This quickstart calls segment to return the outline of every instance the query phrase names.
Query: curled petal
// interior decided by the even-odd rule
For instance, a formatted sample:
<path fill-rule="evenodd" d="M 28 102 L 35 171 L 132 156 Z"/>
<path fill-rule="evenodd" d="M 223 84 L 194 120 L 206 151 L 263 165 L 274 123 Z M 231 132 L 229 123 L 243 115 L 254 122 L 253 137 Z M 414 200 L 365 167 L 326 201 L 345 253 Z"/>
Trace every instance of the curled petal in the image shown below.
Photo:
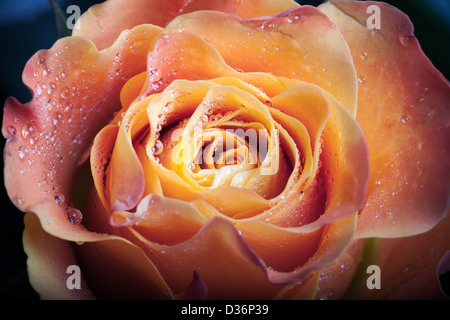
<path fill-rule="evenodd" d="M 120 89 L 128 78 L 145 70 L 145 59 L 149 43 L 158 30 L 150 26 L 139 26 L 132 30 L 124 31 L 110 48 L 98 52 L 91 42 L 85 38 L 73 37 L 63 38 L 56 42 L 51 49 L 38 51 L 28 62 L 23 74 L 24 83 L 31 89 L 34 98 L 24 106 L 14 99 L 8 99 L 5 105 L 2 132 L 8 140 L 5 147 L 5 183 L 9 195 L 20 210 L 27 211 L 39 204 L 44 206 L 46 202 L 68 208 L 72 206 L 76 194 L 84 191 L 75 189 L 76 181 L 84 168 L 80 167 L 84 154 L 89 148 L 95 135 L 110 119 L 113 112 L 120 108 L 119 101 Z M 39 210 L 44 220 L 53 214 L 53 210 L 47 213 L 43 210 Z M 54 235 L 62 233 L 57 230 L 50 230 Z M 134 50 L 130 49 L 130 43 L 134 43 Z M 67 220 L 67 226 L 72 227 L 71 223 Z M 63 209 L 62 216 L 66 217 Z"/>
<path fill-rule="evenodd" d="M 138 205 L 134 213 L 123 211 L 116 211 L 112 212 L 110 220 L 111 224 L 117 227 L 132 226 L 146 238 L 158 243 L 172 245 L 186 240 L 192 237 L 202 226 L 206 222 L 206 218 L 193 206 L 186 202 L 150 194 L 142 199 Z"/>
<path fill-rule="evenodd" d="M 347 248 L 354 236 L 356 223 L 356 214 L 354 214 L 335 222 L 327 225 L 313 254 L 305 263 L 293 271 L 287 272 L 281 272 L 277 270 L 269 269 L 268 272 L 268 277 L 272 283 L 294 283 L 303 280 L 310 275 L 313 271 L 327 267 L 341 255 Z M 299 233 L 303 232 L 300 226 L 299 228 L 287 228 L 287 232 Z M 259 239 L 264 243 L 265 239 Z"/>
<path fill-rule="evenodd" d="M 162 246 L 145 240 L 135 232 L 128 237 L 134 237 L 134 241 L 140 242 L 143 249 L 160 270 L 162 274 L 175 293 L 180 292 L 189 285 L 194 270 L 198 272 L 208 287 L 208 299 L 220 299 L 271 298 L 280 290 L 281 286 L 270 283 L 267 279 L 264 265 L 258 257 L 243 240 L 231 222 L 219 217 L 215 217 L 208 220 L 195 236 L 184 242 L 174 246 Z"/>
<path fill-rule="evenodd" d="M 117 139 L 111 156 L 109 178 L 109 186 L 105 186 L 110 189 L 111 199 L 111 210 L 128 210 L 134 208 L 142 197 L 144 191 L 145 185 L 144 173 L 143 169 L 130 140 L 124 128 L 121 126 L 118 132 Z"/>
<path fill-rule="evenodd" d="M 368 200 L 359 217 L 358 224 L 358 237 L 393 237 L 413 235 L 430 229 L 445 216 L 450 202 L 449 194 L 450 154 L 450 128 L 448 114 L 450 95 L 449 82 L 436 70 L 420 48 L 418 41 L 414 36 L 412 24 L 406 15 L 387 4 L 375 2 L 333 1 L 320 7 L 341 30 L 351 49 L 359 79 L 357 120 L 363 128 L 370 152 L 371 171 L 367 194 Z M 373 3 L 380 7 L 382 18 L 381 30 L 371 30 L 366 27 L 367 7 Z"/>

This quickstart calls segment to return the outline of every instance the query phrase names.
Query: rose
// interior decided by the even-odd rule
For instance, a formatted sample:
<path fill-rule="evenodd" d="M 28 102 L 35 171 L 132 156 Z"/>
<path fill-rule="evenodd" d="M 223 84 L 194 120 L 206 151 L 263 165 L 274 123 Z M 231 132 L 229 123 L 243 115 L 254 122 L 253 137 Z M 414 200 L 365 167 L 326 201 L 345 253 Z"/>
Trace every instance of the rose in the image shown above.
<path fill-rule="evenodd" d="M 389 272 L 378 297 L 402 297 L 411 275 L 422 269 L 420 286 L 436 290 L 436 281 L 429 282 L 443 253 L 448 250 L 445 220 L 432 231 L 412 238 L 401 238 L 429 230 L 445 216 L 448 200 L 446 149 L 448 138 L 444 101 L 448 101 L 448 83 L 421 53 L 407 17 L 390 7 L 379 3 L 387 23 L 380 31 L 370 31 L 364 24 L 368 3 L 336 2 L 316 9 L 307 6 L 284 11 L 296 5 L 290 2 L 264 5 L 252 9 L 250 2 L 206 4 L 194 2 L 174 9 L 172 3 L 156 10 L 153 2 L 123 10 L 118 2 L 111 1 L 94 7 L 82 17 L 72 37 L 59 40 L 50 50 L 38 52 L 26 65 L 23 81 L 34 91 L 33 100 L 25 106 L 10 98 L 5 105 L 3 135 L 9 139 L 5 151 L 5 180 L 10 197 L 20 209 L 27 212 L 24 238 L 31 282 L 42 298 L 96 297 L 204 297 L 206 286 L 209 298 L 320 298 L 332 292 L 339 298 L 345 292 L 361 258 L 362 239 L 372 237 L 400 239 L 381 241 L 374 261 Z M 209 156 L 207 135 L 219 141 L 230 127 L 252 128 L 258 139 L 267 142 L 267 152 L 279 165 L 274 174 L 262 175 L 263 163 L 257 161 L 243 172 L 222 170 L 218 180 L 204 174 L 222 187 L 206 189 L 199 185 L 184 157 L 196 147 L 195 141 L 206 142 L 204 155 Z M 70 290 L 61 279 L 70 264 L 80 265 L 85 280 L 79 290 Z M 84 175 L 90 162 L 95 187 L 86 198 Z M 228 187 L 250 172 L 258 177 L 244 188 Z M 254 151 L 243 139 L 242 148 L 231 148 L 231 155 Z M 189 128 L 206 116 L 199 138 Z M 424 248 L 413 252 L 402 249 L 410 242 L 420 243 Z M 351 290 L 365 296 L 376 293 L 353 286 Z M 184 134 L 171 152 L 168 144 L 178 142 L 174 133 Z M 414 272 L 398 274 L 407 263 Z M 393 261 L 389 254 L 401 251 L 400 257 Z M 189 12 L 204 8 L 218 12 Z M 444 155 L 444 161 L 436 163 L 435 157 Z M 219 106 L 227 111 L 219 118 Z M 238 133 L 230 137 L 242 142 Z M 188 119 L 184 127 L 177 122 Z M 220 11 L 236 13 L 240 18 Z M 262 181 L 263 189 L 254 187 Z"/>

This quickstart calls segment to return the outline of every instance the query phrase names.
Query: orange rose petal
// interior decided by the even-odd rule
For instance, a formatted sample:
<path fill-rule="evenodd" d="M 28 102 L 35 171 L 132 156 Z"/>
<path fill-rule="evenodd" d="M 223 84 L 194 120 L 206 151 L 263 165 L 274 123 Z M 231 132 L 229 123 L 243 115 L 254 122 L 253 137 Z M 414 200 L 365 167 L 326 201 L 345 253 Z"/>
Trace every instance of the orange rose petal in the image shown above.
<path fill-rule="evenodd" d="M 109 208 L 111 202 L 110 191 L 106 183 L 109 178 L 109 174 L 107 174 L 108 167 L 111 155 L 114 148 L 119 130 L 119 127 L 115 125 L 108 125 L 101 130 L 96 136 L 91 150 L 90 161 L 93 180 L 100 200 L 105 208 Z"/>
<path fill-rule="evenodd" d="M 150 194 L 150 193 L 159 195 L 163 195 L 160 179 L 156 173 L 155 164 L 149 159 L 144 147 L 140 145 L 136 145 L 135 148 L 138 158 L 139 158 L 144 171 L 145 183 L 144 195 Z"/>
<path fill-rule="evenodd" d="M 140 200 L 143 194 L 145 187 L 144 171 L 137 155 L 123 126 L 121 126 L 118 131 L 115 145 L 111 156 L 109 174 L 109 186 L 106 186 L 110 191 L 111 210 L 128 210 L 134 208 Z"/>
<path fill-rule="evenodd" d="M 141 24 L 151 24 L 163 27 L 177 16 L 185 13 L 197 10 L 212 10 L 228 12 L 239 15 L 244 18 L 250 18 L 275 14 L 293 7 L 298 6 L 293 0 L 285 0 L 279 1 L 269 0 L 259 1 L 257 5 L 247 1 L 195 0 L 162 1 L 154 0 L 130 0 L 125 4 L 119 0 L 110 0 L 103 3 L 91 6 L 78 20 L 74 28 L 72 35 L 86 37 L 94 42 L 96 46 L 99 50 L 110 46 L 123 30 L 132 28 Z"/>
<path fill-rule="evenodd" d="M 112 212 L 110 222 L 114 227 L 120 227 L 131 226 L 149 240 L 160 244 L 173 245 L 191 238 L 202 226 L 208 220 L 195 207 L 186 202 L 159 196 L 154 194 L 150 194 L 142 198 L 137 206 L 136 212 L 118 211 Z"/>
<path fill-rule="evenodd" d="M 42 228 L 38 217 L 32 213 L 27 213 L 24 218 L 25 228 L 23 238 L 24 250 L 28 257 L 27 262 L 27 266 L 28 274 L 32 287 L 38 292 L 41 299 L 61 299 L 65 300 L 72 299 L 91 299 L 95 298 L 89 288 L 82 274 L 81 275 L 80 288 L 76 290 L 67 288 L 67 283 L 74 283 L 69 278 L 73 271 L 67 272 L 69 266 L 78 264 L 70 243 L 70 242 L 54 237 L 45 232 Z"/>
<path fill-rule="evenodd" d="M 316 224 L 322 225 L 331 222 L 358 211 L 363 207 L 366 200 L 366 192 L 369 176 L 368 146 L 361 128 L 350 113 L 345 109 L 335 100 L 329 98 L 331 109 L 330 117 L 325 126 L 322 137 L 323 141 L 320 157 L 322 164 L 321 171 L 323 179 L 324 188 L 327 194 L 326 206 L 326 213 L 311 225 Z"/>
<path fill-rule="evenodd" d="M 132 30 L 124 32 L 110 48 L 98 52 L 89 40 L 77 37 L 63 38 L 56 42 L 50 50 L 40 50 L 28 62 L 24 70 L 23 81 L 33 91 L 33 99 L 24 106 L 11 97 L 5 104 L 2 133 L 8 140 L 5 147 L 5 183 L 10 197 L 20 210 L 27 211 L 37 203 L 51 202 L 66 207 L 71 206 L 71 194 L 75 187 L 72 180 L 78 169 L 78 164 L 86 150 L 88 150 L 96 133 L 108 122 L 114 111 L 119 109 L 119 92 L 127 78 L 145 70 L 146 49 L 156 31 L 152 26 L 139 26 Z M 134 51 L 129 48 L 130 42 L 135 44 Z M 54 213 L 40 211 L 47 217 Z"/>
<path fill-rule="evenodd" d="M 354 214 L 327 225 L 324 230 L 316 250 L 306 263 L 291 272 L 282 272 L 270 269 L 268 271 L 268 277 L 271 282 L 276 283 L 293 283 L 297 281 L 303 280 L 314 271 L 327 267 L 341 255 L 349 245 L 355 234 L 356 220 L 356 214 Z M 303 231 L 302 227 L 296 228 L 287 228 L 286 231 L 296 233 L 302 233 Z M 263 239 L 261 235 L 260 241 L 268 241 L 268 239 Z"/>
<path fill-rule="evenodd" d="M 208 299 L 243 299 L 247 298 L 258 299 L 270 299 L 283 287 L 270 283 L 267 279 L 264 265 L 255 253 L 249 248 L 231 222 L 219 217 L 214 217 L 207 222 L 193 238 L 174 246 L 164 246 L 149 242 L 136 233 L 132 233 L 129 237 L 135 237 L 133 241 L 140 242 L 143 249 L 160 270 L 164 278 L 175 293 L 180 293 L 188 286 L 192 278 L 192 272 L 196 270 L 208 287 Z"/>
<path fill-rule="evenodd" d="M 288 229 L 278 227 L 264 222 L 256 221 L 246 221 L 244 222 L 236 222 L 236 227 L 240 232 L 243 238 L 265 263 L 268 267 L 277 271 L 286 272 L 292 271 L 305 263 L 314 254 L 318 247 L 323 230 L 319 229 L 310 233 L 293 232 Z"/>
<path fill-rule="evenodd" d="M 292 87 L 271 100 L 275 108 L 279 109 L 286 114 L 298 119 L 308 128 L 312 146 L 315 146 L 313 164 L 305 163 L 305 169 L 311 172 L 306 172 L 309 185 L 300 184 L 301 180 L 297 183 L 296 192 L 288 195 L 284 202 L 293 209 L 298 205 L 300 191 L 308 192 L 304 201 L 310 198 L 309 192 L 318 193 L 318 188 L 309 189 L 308 186 L 317 183 L 312 178 L 322 180 L 318 187 L 323 183 L 323 188 L 326 192 L 326 203 L 325 212 L 315 221 L 303 226 L 304 230 L 312 231 L 324 225 L 356 212 L 363 207 L 365 199 L 365 189 L 367 185 L 369 171 L 368 154 L 367 147 L 362 130 L 351 114 L 329 95 L 323 94 L 316 88 L 303 84 L 296 87 Z M 276 214 L 275 208 L 273 217 L 263 214 L 278 225 L 288 226 L 295 221 L 290 215 Z M 317 178 L 317 169 L 321 175 Z M 301 201 L 305 197 L 300 196 Z"/>
<path fill-rule="evenodd" d="M 147 71 L 145 71 L 133 77 L 125 83 L 121 90 L 120 97 L 122 108 L 126 110 L 131 104 L 138 96 L 142 89 L 148 77 Z"/>
<path fill-rule="evenodd" d="M 270 72 L 277 75 L 301 80 L 318 85 L 328 91 L 354 115 L 356 114 L 357 85 L 356 73 L 348 46 L 338 29 L 324 14 L 312 7 L 304 6 L 287 11 L 275 16 L 247 20 L 243 20 L 234 15 L 217 12 L 196 12 L 178 17 L 171 22 L 159 36 L 181 32 L 189 32 L 201 37 L 217 49 L 227 64 L 234 68 L 247 72 Z M 328 54 L 323 54 L 325 49 Z"/>
<path fill-rule="evenodd" d="M 450 143 L 450 128 L 448 118 L 450 95 L 449 83 L 433 66 L 420 49 L 419 43 L 413 35 L 413 27 L 407 16 L 389 5 L 376 2 L 337 1 L 325 4 L 320 7 L 336 24 L 343 33 L 353 54 L 359 80 L 357 119 L 363 129 L 369 146 L 371 170 L 367 194 L 368 200 L 359 217 L 357 233 L 359 237 L 394 237 L 411 235 L 430 230 L 445 214 L 449 205 Z M 371 4 L 379 5 L 381 12 L 381 30 L 369 30 L 366 25 L 367 16 L 366 9 Z"/>
<path fill-rule="evenodd" d="M 161 91 L 175 79 L 196 80 L 210 79 L 228 75 L 233 76 L 236 72 L 224 62 L 221 56 L 214 47 L 209 45 L 196 35 L 188 33 L 180 33 L 158 39 L 151 50 L 148 55 L 147 64 L 149 80 L 148 85 L 147 94 Z"/>

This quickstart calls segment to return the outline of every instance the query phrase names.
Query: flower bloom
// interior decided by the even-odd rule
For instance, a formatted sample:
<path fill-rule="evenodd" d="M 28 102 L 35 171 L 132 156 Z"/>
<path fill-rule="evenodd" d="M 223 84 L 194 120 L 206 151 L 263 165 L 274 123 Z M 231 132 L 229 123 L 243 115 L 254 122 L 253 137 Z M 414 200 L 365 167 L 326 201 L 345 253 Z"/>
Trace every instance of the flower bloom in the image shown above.
<path fill-rule="evenodd" d="M 9 195 L 19 209 L 26 211 L 24 241 L 31 283 L 43 298 L 125 298 L 294 299 L 343 297 L 362 260 L 364 238 L 381 238 L 372 257 L 384 272 L 381 292 L 351 290 L 362 297 L 418 297 L 412 287 L 420 288 L 423 295 L 439 296 L 435 270 L 448 248 L 448 219 L 444 219 L 449 204 L 449 120 L 447 114 L 450 93 L 448 81 L 435 69 L 421 51 L 408 18 L 396 9 L 380 2 L 383 28 L 374 31 L 366 27 L 368 2 L 334 1 L 316 8 L 287 1 L 180 1 L 165 2 L 137 0 L 127 3 L 111 0 L 91 8 L 80 18 L 72 36 L 58 40 L 51 49 L 38 51 L 27 63 L 22 80 L 33 92 L 33 99 L 25 105 L 10 97 L 6 103 L 2 133 L 8 140 L 5 150 L 5 180 Z M 80 290 L 70 290 L 63 279 L 69 265 L 80 265 L 83 280 Z M 414 273 L 420 282 L 410 284 Z M 403 272 L 407 264 L 413 273 Z"/>

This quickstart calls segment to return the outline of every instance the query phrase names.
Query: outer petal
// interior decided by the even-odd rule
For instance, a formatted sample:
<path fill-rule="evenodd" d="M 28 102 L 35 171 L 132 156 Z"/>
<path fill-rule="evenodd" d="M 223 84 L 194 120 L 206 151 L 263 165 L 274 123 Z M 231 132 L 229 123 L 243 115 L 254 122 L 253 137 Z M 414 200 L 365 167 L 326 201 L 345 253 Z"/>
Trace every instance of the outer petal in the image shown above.
<path fill-rule="evenodd" d="M 275 14 L 282 11 L 298 6 L 294 1 L 290 0 L 275 1 L 271 0 L 258 1 L 257 3 L 250 1 L 226 0 L 181 0 L 171 1 L 149 0 L 131 0 L 126 2 L 119 0 L 110 0 L 93 6 L 79 18 L 73 32 L 73 35 L 86 37 L 92 40 L 99 50 L 110 46 L 122 31 L 141 24 L 152 24 L 163 27 L 177 16 L 189 12 L 200 10 L 213 10 L 227 12 L 236 14 L 243 18 L 250 18 Z"/>
<path fill-rule="evenodd" d="M 45 232 L 41 226 L 38 217 L 32 213 L 27 213 L 24 220 L 25 224 L 25 229 L 23 239 L 25 252 L 28 256 L 27 265 L 30 282 L 33 287 L 40 295 L 40 299 L 91 299 L 95 298 L 89 288 L 84 278 L 80 283 L 80 289 L 74 290 L 68 289 L 67 284 L 67 278 L 71 275 L 67 273 L 67 268 L 72 265 L 78 265 L 70 243 L 70 242 L 56 238 Z"/>
<path fill-rule="evenodd" d="M 346 108 L 354 115 L 356 114 L 357 83 L 356 74 L 349 49 L 339 30 L 324 14 L 312 7 L 305 6 L 286 11 L 276 16 L 245 20 L 240 19 L 233 15 L 217 12 L 196 12 L 181 16 L 172 21 L 164 30 L 164 34 L 170 34 L 178 32 L 189 32 L 199 36 L 216 48 L 229 66 L 247 72 L 269 72 L 279 76 L 297 79 L 317 85 L 328 91 Z"/>
<path fill-rule="evenodd" d="M 74 37 L 64 38 L 56 42 L 50 50 L 42 50 L 35 54 L 26 65 L 23 76 L 24 83 L 33 91 L 33 101 L 23 105 L 13 99 L 6 100 L 2 133 L 8 139 L 5 149 L 5 181 L 9 196 L 20 210 L 25 211 L 33 205 L 47 201 L 68 207 L 73 200 L 72 194 L 81 191 L 75 189 L 74 179 L 78 178 L 77 170 L 96 133 L 112 116 L 113 112 L 120 109 L 119 100 L 120 89 L 128 78 L 144 70 L 148 44 L 160 28 L 146 25 L 123 33 L 113 46 L 98 53 L 90 40 Z"/>
<path fill-rule="evenodd" d="M 337 1 L 325 4 L 320 7 L 340 29 L 350 46 L 359 78 L 358 103 L 358 112 L 357 119 L 364 131 L 370 149 L 371 175 L 368 188 L 368 200 L 358 220 L 358 237 L 394 237 L 411 235 L 426 231 L 433 227 L 445 214 L 449 204 L 450 182 L 450 120 L 448 116 L 450 97 L 449 82 L 432 65 L 421 50 L 418 41 L 413 35 L 413 27 L 406 15 L 386 4 L 374 2 Z M 381 30 L 369 30 L 366 25 L 367 18 L 366 7 L 373 4 L 381 8 Z"/>

